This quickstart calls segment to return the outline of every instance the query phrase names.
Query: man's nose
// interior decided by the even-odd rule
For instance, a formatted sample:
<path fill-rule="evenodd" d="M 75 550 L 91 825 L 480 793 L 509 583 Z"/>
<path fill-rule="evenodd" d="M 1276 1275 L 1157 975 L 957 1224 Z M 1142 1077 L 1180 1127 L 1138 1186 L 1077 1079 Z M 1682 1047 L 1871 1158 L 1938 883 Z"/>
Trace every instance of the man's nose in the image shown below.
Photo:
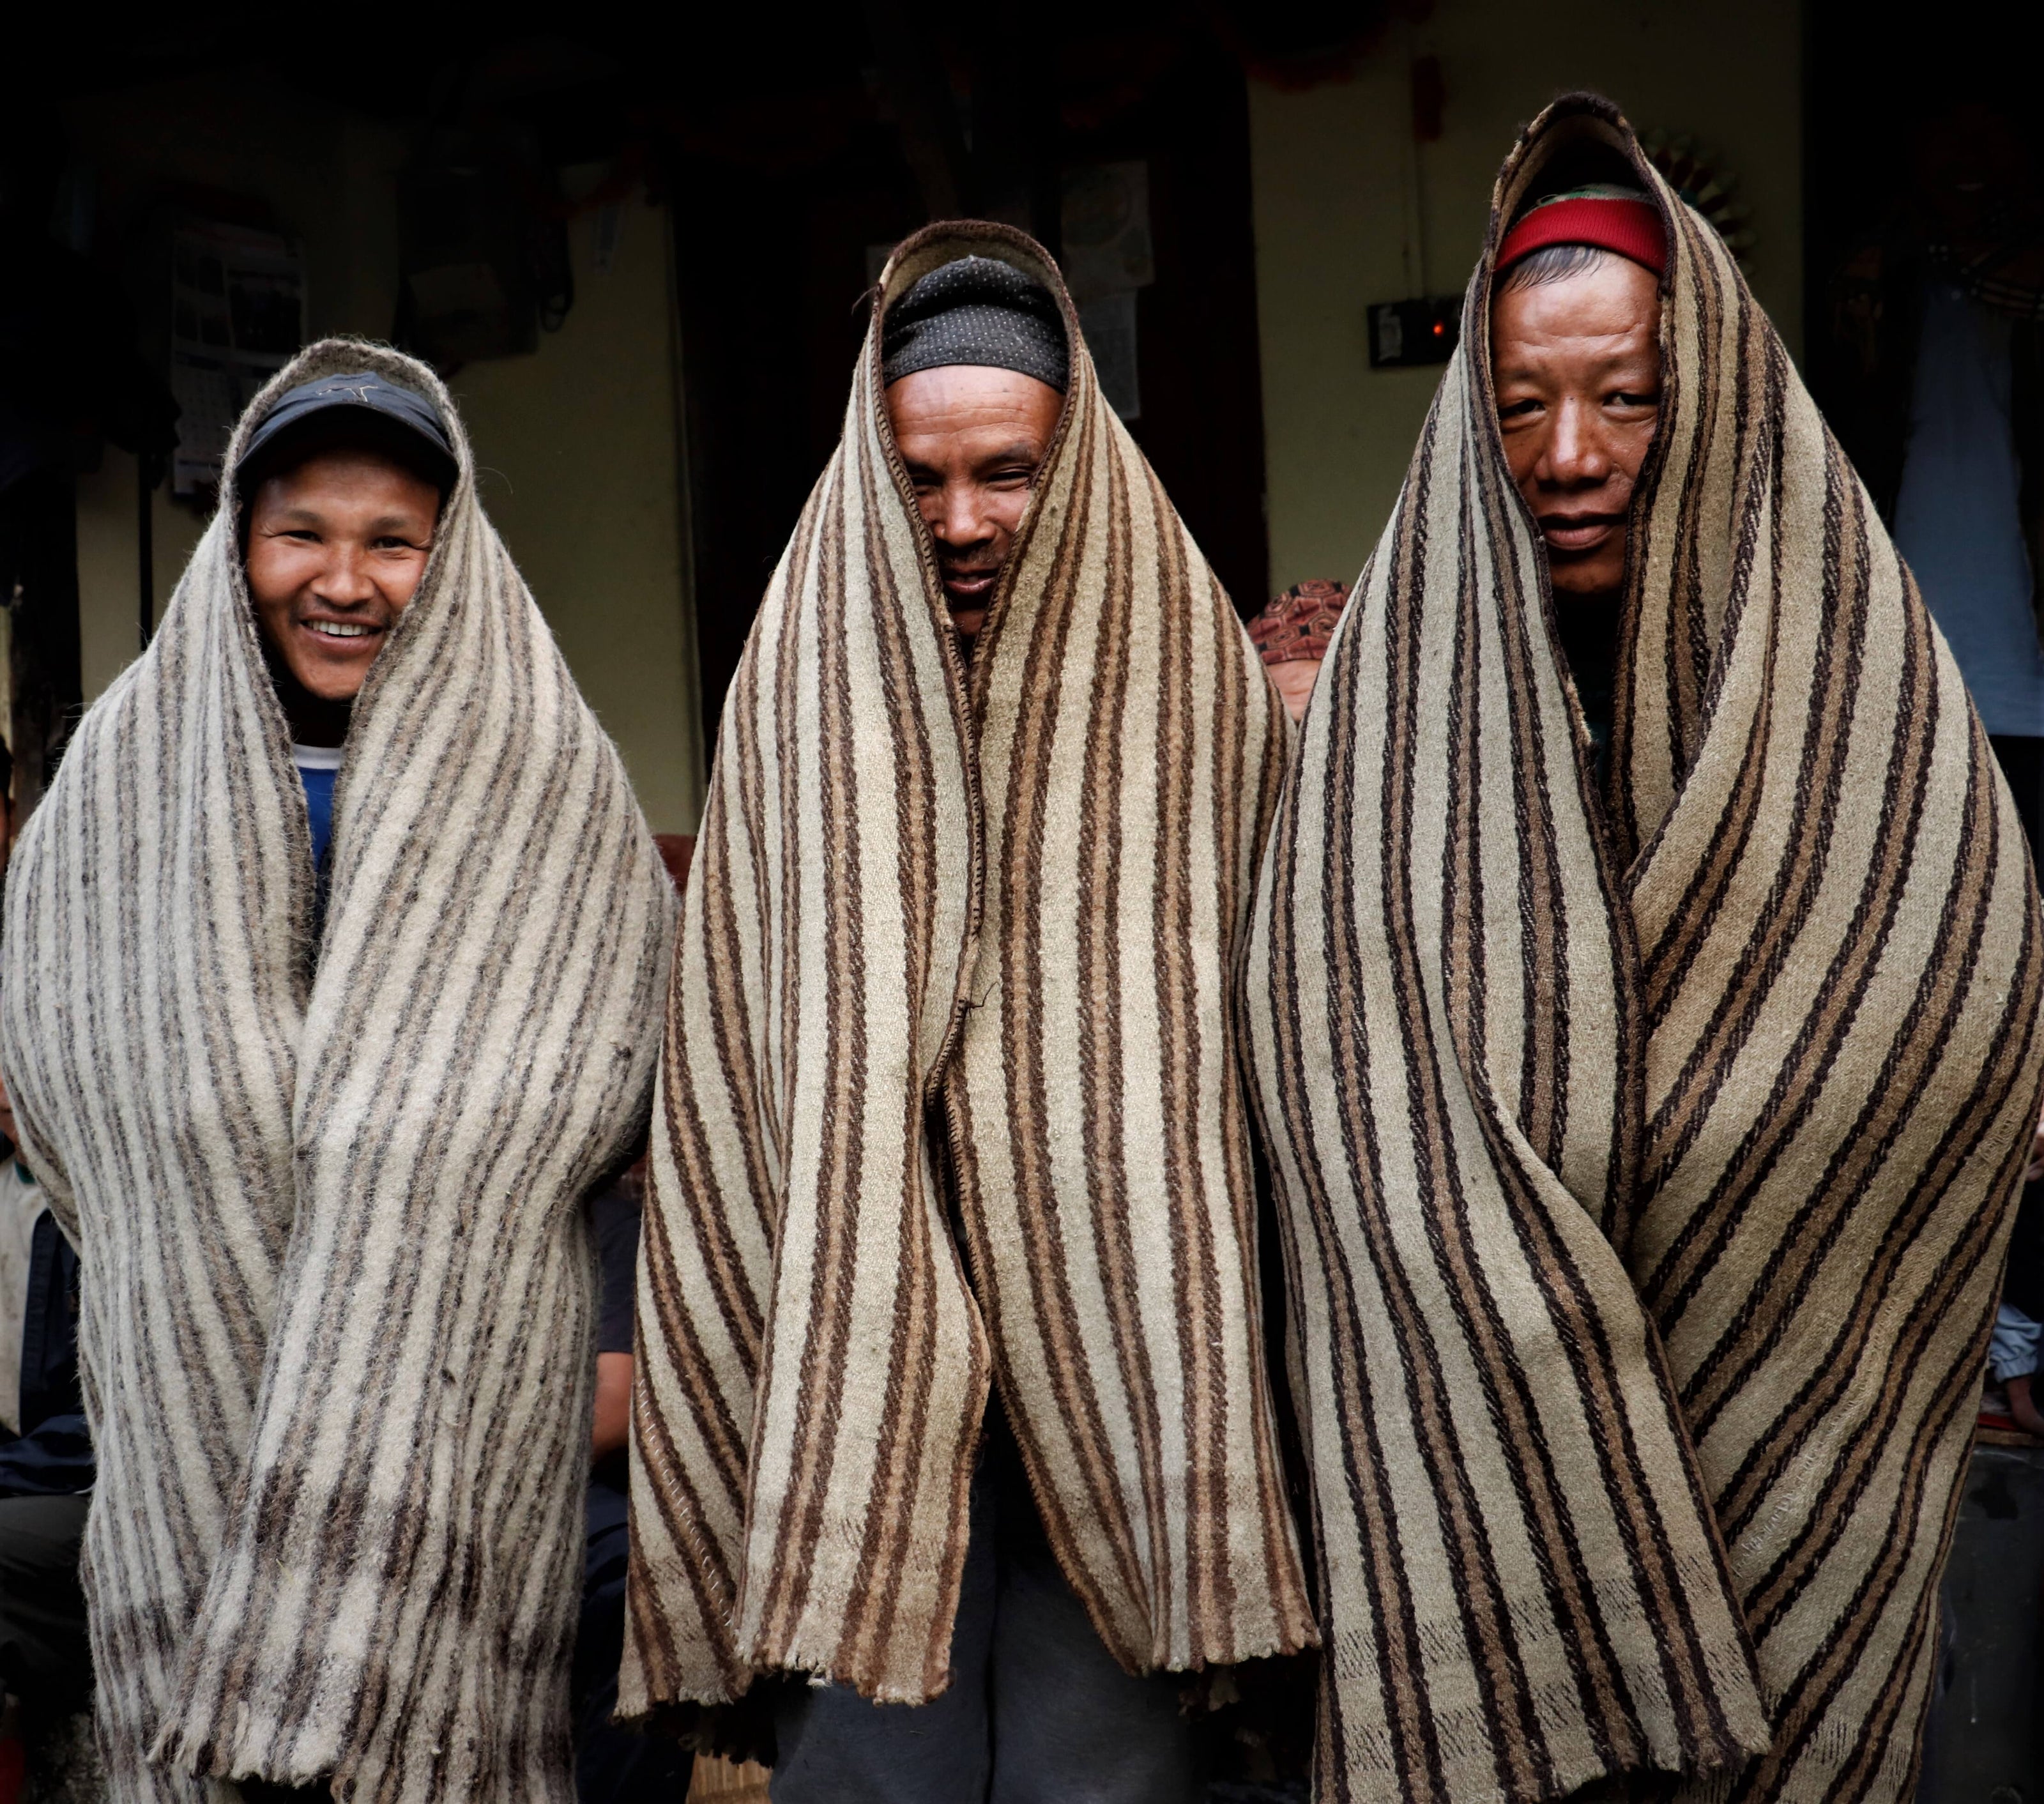
<path fill-rule="evenodd" d="M 938 518 L 932 523 L 934 537 L 950 547 L 960 548 L 976 543 L 987 536 L 974 489 L 968 484 L 947 485 L 943 492 Z"/>
<path fill-rule="evenodd" d="M 355 605 L 374 599 L 378 591 L 370 574 L 367 558 L 360 550 L 352 548 L 336 548 L 313 587 L 317 597 L 337 607 Z"/>
<path fill-rule="evenodd" d="M 1594 484 L 1607 478 L 1611 467 L 1600 425 L 1591 409 L 1570 400 L 1558 409 L 1545 459 L 1550 481 L 1570 487 Z"/>

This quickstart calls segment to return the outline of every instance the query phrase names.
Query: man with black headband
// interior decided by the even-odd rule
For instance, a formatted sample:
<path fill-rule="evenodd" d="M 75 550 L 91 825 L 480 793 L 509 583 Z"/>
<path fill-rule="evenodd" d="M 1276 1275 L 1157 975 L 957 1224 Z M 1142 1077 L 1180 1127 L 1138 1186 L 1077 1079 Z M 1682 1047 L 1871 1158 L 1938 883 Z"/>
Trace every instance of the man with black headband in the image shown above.
<path fill-rule="evenodd" d="M 99 1467 L 83 1544 L 99 1740 L 113 1794 L 132 1804 L 306 1797 L 574 1800 L 568 1710 L 595 1352 L 594 1265 L 581 1200 L 644 1134 L 673 895 L 624 775 L 475 495 L 472 459 L 447 390 L 422 364 L 365 343 L 311 346 L 255 398 L 229 445 L 222 499 L 149 648 L 89 711 L 14 855 L 0 956 L 0 1049 L 23 1152 L 81 1257 L 84 1388 Z"/>
<path fill-rule="evenodd" d="M 735 1702 L 759 1680 L 774 1717 L 775 1804 L 955 1804 L 966 1798 L 1193 1804 L 1207 1777 L 1178 1675 L 1302 1646 L 1307 1608 L 1274 1444 L 1257 1306 L 1253 1183 L 1228 1003 L 1228 975 L 1285 740 L 1281 708 L 1228 602 L 1101 391 L 1052 263 L 1020 233 L 979 223 L 932 227 L 897 250 L 855 377 L 843 437 L 762 607 L 728 704 L 677 955 L 640 1275 L 628 1643 L 620 1708 Z"/>
<path fill-rule="evenodd" d="M 1062 408 L 1069 363 L 1063 327 L 1049 292 L 1005 263 L 973 255 L 947 264 L 921 279 L 888 314 L 882 352 L 887 409 L 896 443 L 933 544 L 945 599 L 962 644 L 968 652 L 982 624 Z"/>

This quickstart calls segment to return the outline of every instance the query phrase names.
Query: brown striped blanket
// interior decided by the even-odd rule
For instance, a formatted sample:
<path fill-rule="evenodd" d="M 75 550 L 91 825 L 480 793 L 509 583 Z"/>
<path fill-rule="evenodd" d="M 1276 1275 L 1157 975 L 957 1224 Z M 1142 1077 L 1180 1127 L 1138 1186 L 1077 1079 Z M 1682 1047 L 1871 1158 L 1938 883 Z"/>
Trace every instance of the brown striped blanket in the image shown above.
<path fill-rule="evenodd" d="M 330 902 L 313 964 L 314 875 L 305 802 L 248 601 L 230 505 L 207 528 L 152 644 L 88 713 L 12 862 L 0 974 L 0 1053 L 28 1152 L 83 1253 L 83 1362 L 99 1471 L 84 1552 L 102 1748 L 120 1804 L 233 1798 L 240 1777 L 295 1782 L 330 1773 L 355 1800 L 574 1799 L 566 1694 L 578 1597 L 594 1356 L 594 1261 L 578 1199 L 639 1133 L 651 1090 L 672 895 L 616 752 L 586 706 L 474 492 L 471 459 L 446 390 L 421 364 L 355 342 L 327 340 L 302 353 L 251 403 L 236 444 L 283 387 L 367 366 L 430 397 L 457 440 L 459 468 L 426 576 L 359 697 L 335 795 Z"/>
<path fill-rule="evenodd" d="M 1654 175 L 1609 104 L 1576 96 L 1536 122 L 1502 171 L 1464 325 L 1395 511 L 1338 631 L 1273 833 L 1244 970 L 1258 1107 L 1273 1154 L 1315 1491 L 1325 1658 L 1318 1765 L 1320 1795 L 1359 1801 L 1542 1799 L 1632 1768 L 1683 1775 L 1687 1797 L 1850 1804 L 1910 1794 L 1933 1659 L 1936 1603 L 2011 1201 L 2040 1088 L 2038 910 L 2019 824 L 1954 664 L 1867 499 L 1721 241 Z M 1598 795 L 1554 630 L 1543 546 L 1508 474 L 1489 383 L 1490 256 L 1551 156 L 1586 137 L 1629 158 L 1669 220 L 1660 425 L 1635 499 L 1609 793 Z"/>
<path fill-rule="evenodd" d="M 1074 350 L 1068 403 L 969 670 L 959 656 L 924 529 L 883 412 L 878 310 L 853 380 L 843 435 L 768 590 L 729 695 L 675 957 L 640 1281 L 628 1630 L 620 1709 L 733 1698 L 765 1668 L 817 1672 L 882 1698 L 920 1702 L 943 1689 L 966 1537 L 967 1488 L 990 1381 L 1015 1427 L 1055 1549 L 1108 1647 L 1132 1671 L 1231 1661 L 1303 1644 L 1313 1632 L 1279 1471 L 1261 1347 L 1250 1151 L 1229 983 L 1285 745 L 1282 716 L 1230 605 L 1099 388 L 1054 266 L 1034 242 L 1004 227 L 932 227 L 899 248 L 882 281 L 886 304 L 930 268 L 970 251 L 1009 260 L 1060 296 Z"/>

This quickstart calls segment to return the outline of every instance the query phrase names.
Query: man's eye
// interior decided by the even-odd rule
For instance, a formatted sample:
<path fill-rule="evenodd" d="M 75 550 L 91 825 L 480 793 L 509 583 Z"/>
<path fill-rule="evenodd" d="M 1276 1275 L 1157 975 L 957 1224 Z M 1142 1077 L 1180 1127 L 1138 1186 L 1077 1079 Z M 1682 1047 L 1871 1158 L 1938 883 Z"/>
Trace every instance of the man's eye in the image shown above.
<path fill-rule="evenodd" d="M 1540 404 L 1537 400 L 1524 399 L 1520 401 L 1500 404 L 1499 410 L 1500 418 L 1522 417 L 1539 410 Z"/>

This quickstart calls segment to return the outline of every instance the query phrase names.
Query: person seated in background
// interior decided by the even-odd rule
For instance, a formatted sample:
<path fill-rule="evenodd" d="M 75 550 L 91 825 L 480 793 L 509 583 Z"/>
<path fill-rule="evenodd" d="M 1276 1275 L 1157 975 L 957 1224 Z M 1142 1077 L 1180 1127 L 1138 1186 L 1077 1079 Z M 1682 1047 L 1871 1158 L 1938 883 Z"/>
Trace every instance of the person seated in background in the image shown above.
<path fill-rule="evenodd" d="M 2044 1327 L 2038 1320 L 2004 1300 L 1999 1306 L 1991 1333 L 1988 1361 L 1990 1386 L 1999 1387 L 2006 1406 L 2007 1420 L 2032 1436 L 2044 1437 L 2044 1413 L 2040 1413 L 2033 1394 L 2034 1379 L 2039 1364 L 2038 1348 Z M 1991 1388 L 1983 1407 L 1982 1420 L 1995 1426 L 1994 1396 Z"/>
<path fill-rule="evenodd" d="M 38 1727 L 87 1707 L 93 1677 L 79 1556 L 95 1468 L 80 1394 L 77 1360 L 78 1257 L 61 1233 L 36 1181 L 16 1157 L 14 1120 L 3 1083 L 0 1084 L 0 1804 L 14 1804 L 23 1791 L 29 1735 Z"/>
<path fill-rule="evenodd" d="M 1266 672 L 1295 724 L 1302 719 L 1348 595 L 1348 585 L 1328 579 L 1311 579 L 1291 587 L 1277 596 L 1246 624 L 1246 630 L 1266 666 Z"/>
<path fill-rule="evenodd" d="M 2034 1390 L 2041 1341 L 2044 1341 L 2044 1125 L 2041 1125 L 2034 1139 L 2009 1244 L 1999 1305 L 1991 1334 L 1988 1358 L 1988 1389 L 1981 1410 L 1981 1425 L 2002 1427 L 2010 1423 L 2033 1436 L 2044 1439 L 2044 1410 L 2040 1410 Z M 1996 1403 L 2006 1402 L 2005 1418 Z"/>

